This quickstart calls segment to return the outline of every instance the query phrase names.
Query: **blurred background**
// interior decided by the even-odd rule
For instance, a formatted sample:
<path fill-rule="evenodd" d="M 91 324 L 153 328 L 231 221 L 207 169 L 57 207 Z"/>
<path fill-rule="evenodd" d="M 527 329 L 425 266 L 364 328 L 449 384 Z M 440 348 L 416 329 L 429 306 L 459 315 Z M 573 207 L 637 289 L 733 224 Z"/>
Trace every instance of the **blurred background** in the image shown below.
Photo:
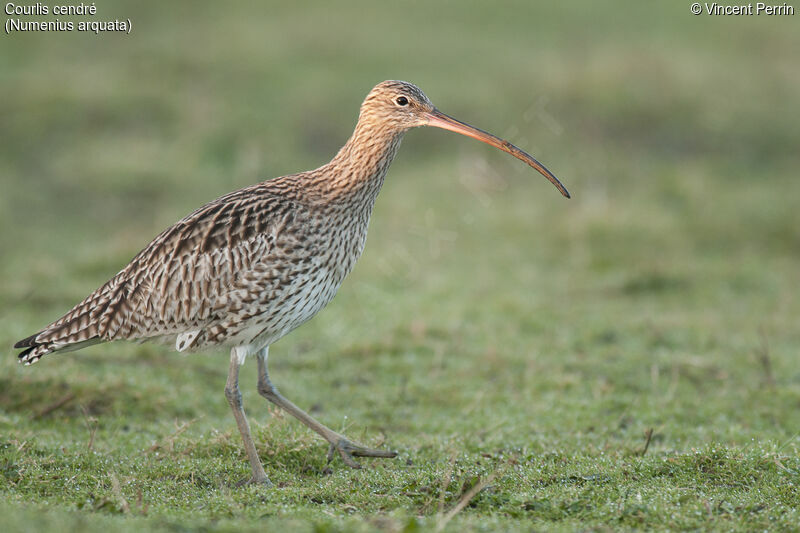
<path fill-rule="evenodd" d="M 11 345 L 57 317 L 116 272 L 157 233 L 200 205 L 226 192 L 264 179 L 318 167 L 331 158 L 353 130 L 360 103 L 372 86 L 387 78 L 417 83 L 442 111 L 513 142 L 544 162 L 573 194 L 569 201 L 524 163 L 472 140 L 433 128 L 409 132 L 377 202 L 365 253 L 332 305 L 273 349 L 273 377 L 300 406 L 320 405 L 328 422 L 349 415 L 368 428 L 382 423 L 393 442 L 415 449 L 413 435 L 460 436 L 491 426 L 484 439 L 557 449 L 579 438 L 638 440 L 644 427 L 662 428 L 655 446 L 679 450 L 716 439 L 734 443 L 759 438 L 785 439 L 799 427 L 800 263 L 800 85 L 798 16 L 694 16 L 688 2 L 446 2 L 378 3 L 102 2 L 95 20 L 131 19 L 132 33 L 17 33 L 0 37 L 0 344 L 6 348 L 0 367 L 0 425 L 45 430 L 46 418 L 26 426 L 29 415 L 57 402 L 68 388 L 78 395 L 59 411 L 79 417 L 78 405 L 135 418 L 147 439 L 177 418 L 207 414 L 198 427 L 233 428 L 222 393 L 228 355 L 219 352 L 187 359 L 159 346 L 119 344 L 48 359 L 31 369 L 17 367 Z M 252 390 L 245 401 L 260 401 Z"/>

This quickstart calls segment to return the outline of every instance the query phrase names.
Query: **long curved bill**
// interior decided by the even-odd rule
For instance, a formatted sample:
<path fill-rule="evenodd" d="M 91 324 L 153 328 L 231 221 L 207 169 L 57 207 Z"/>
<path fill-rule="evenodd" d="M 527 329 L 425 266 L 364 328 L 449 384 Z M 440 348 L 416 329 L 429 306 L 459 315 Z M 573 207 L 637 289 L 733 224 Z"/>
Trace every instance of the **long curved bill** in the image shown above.
<path fill-rule="evenodd" d="M 476 139 L 506 152 L 523 161 L 535 169 L 551 182 L 565 198 L 570 198 L 570 194 L 564 186 L 548 169 L 529 154 L 507 141 L 456 119 L 435 109 L 427 114 L 428 121 L 427 125 L 451 131 Z"/>

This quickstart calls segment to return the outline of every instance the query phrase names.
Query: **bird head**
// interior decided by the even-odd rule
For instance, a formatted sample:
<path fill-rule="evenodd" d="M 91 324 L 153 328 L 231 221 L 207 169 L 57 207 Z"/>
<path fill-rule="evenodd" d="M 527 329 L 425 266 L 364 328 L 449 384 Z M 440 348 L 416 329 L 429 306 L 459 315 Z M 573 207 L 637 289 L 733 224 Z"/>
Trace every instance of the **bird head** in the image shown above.
<path fill-rule="evenodd" d="M 412 128 L 427 125 L 429 114 L 435 111 L 435 107 L 425 94 L 415 85 L 403 81 L 387 80 L 374 87 L 367 96 L 362 105 L 360 118 L 370 120 L 403 132 Z"/>
<path fill-rule="evenodd" d="M 533 157 L 509 142 L 458 120 L 439 111 L 421 89 L 408 82 L 392 80 L 387 80 L 375 86 L 367 96 L 361 107 L 359 122 L 382 128 L 389 128 L 397 133 L 402 133 L 414 127 L 429 126 L 449 130 L 476 139 L 506 152 L 523 161 L 535 169 L 551 182 L 566 198 L 570 197 L 569 192 L 554 175 Z"/>

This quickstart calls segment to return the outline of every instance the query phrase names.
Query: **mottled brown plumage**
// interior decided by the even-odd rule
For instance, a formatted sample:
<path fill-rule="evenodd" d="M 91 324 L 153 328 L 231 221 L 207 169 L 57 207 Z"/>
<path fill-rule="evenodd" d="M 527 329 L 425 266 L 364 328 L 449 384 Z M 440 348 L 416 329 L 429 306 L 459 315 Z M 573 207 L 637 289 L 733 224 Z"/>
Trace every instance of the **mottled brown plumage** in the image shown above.
<path fill-rule="evenodd" d="M 330 301 L 364 249 L 372 207 L 406 130 L 425 124 L 455 131 L 482 140 L 514 155 L 537 169 L 568 197 L 566 190 L 539 162 L 513 145 L 442 114 L 418 88 L 405 82 L 387 81 L 376 86 L 364 100 L 354 134 L 331 162 L 313 171 L 280 177 L 232 192 L 205 205 L 161 233 L 121 271 L 57 321 L 16 344 L 21 362 L 30 365 L 52 352 L 75 350 L 91 344 L 115 340 L 155 340 L 173 343 L 178 351 L 192 351 L 224 346 L 232 348 L 226 392 L 244 440 L 253 473 L 252 482 L 268 482 L 250 436 L 238 389 L 238 368 L 249 354 L 258 354 L 260 392 L 326 438 L 347 464 L 357 466 L 351 456 L 394 457 L 394 453 L 360 447 L 317 422 L 279 394 L 268 380 L 266 363 L 269 345 L 314 316 Z"/>

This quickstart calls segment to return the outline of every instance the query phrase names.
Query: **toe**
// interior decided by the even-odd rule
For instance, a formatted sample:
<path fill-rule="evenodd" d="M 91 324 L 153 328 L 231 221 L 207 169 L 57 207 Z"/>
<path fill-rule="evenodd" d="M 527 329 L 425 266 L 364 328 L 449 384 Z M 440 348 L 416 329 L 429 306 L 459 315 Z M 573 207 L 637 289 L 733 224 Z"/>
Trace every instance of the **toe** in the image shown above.
<path fill-rule="evenodd" d="M 360 457 L 368 457 L 389 458 L 393 458 L 397 456 L 397 452 L 388 450 L 382 450 L 357 447 L 351 451 L 352 455 Z"/>
<path fill-rule="evenodd" d="M 251 477 L 243 479 L 236 483 L 235 487 L 239 488 L 250 485 L 259 485 L 268 488 L 272 487 L 273 485 L 269 479 L 265 476 L 261 477 L 260 475 L 259 477 L 251 476 Z"/>
<path fill-rule="evenodd" d="M 386 450 L 371 449 L 357 445 L 346 439 L 342 438 L 336 442 L 330 444 L 327 456 L 328 463 L 330 463 L 337 452 L 347 466 L 355 469 L 359 469 L 362 467 L 355 461 L 354 457 L 365 457 L 392 458 L 397 456 L 397 452 Z"/>
<path fill-rule="evenodd" d="M 354 469 L 361 469 L 361 465 L 356 462 L 350 452 L 343 448 L 339 448 L 338 450 L 341 458 L 346 465 Z"/>
<path fill-rule="evenodd" d="M 333 459 L 335 455 L 336 447 L 334 444 L 330 444 L 327 454 L 327 462 L 330 463 Z"/>

